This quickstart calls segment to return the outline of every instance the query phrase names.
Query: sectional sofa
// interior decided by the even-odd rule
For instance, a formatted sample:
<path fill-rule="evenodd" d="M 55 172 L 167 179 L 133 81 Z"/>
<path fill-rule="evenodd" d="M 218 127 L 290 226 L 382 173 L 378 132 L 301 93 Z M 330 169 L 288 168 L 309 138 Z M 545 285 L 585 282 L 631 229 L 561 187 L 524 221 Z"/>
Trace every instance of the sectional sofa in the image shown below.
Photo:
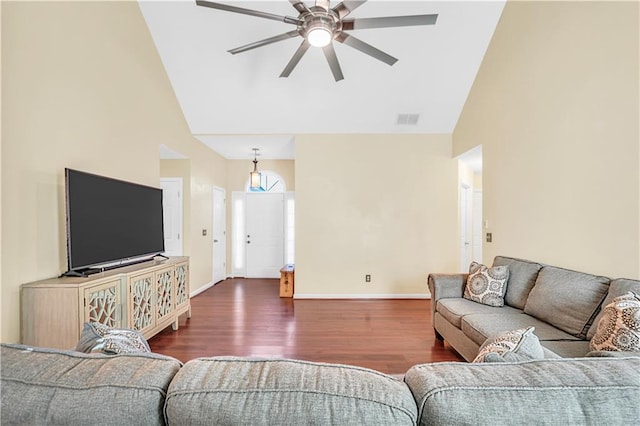
<path fill-rule="evenodd" d="M 150 353 L 110 355 L 2 344 L 1 351 L 1 425 L 48 424 L 83 425 L 411 425 L 494 425 L 498 424 L 575 425 L 589 424 L 626 425 L 638 424 L 640 414 L 640 354 L 619 352 L 615 358 L 588 351 L 588 340 L 601 305 L 627 289 L 637 289 L 638 281 L 610 279 L 506 257 L 498 257 L 493 264 L 509 266 L 510 273 L 504 307 L 489 307 L 462 298 L 466 275 L 429 275 L 428 282 L 432 293 L 435 330 L 468 360 L 474 358 L 485 338 L 497 332 L 533 325 L 545 350 L 543 359 L 512 362 L 477 363 L 447 362 L 411 366 L 402 380 L 371 370 L 352 366 L 279 359 L 256 359 L 232 357 L 200 358 L 183 364 L 174 358 Z"/>
<path fill-rule="evenodd" d="M 469 362 L 478 354 L 479 348 L 488 337 L 510 330 L 533 326 L 547 358 L 585 357 L 590 351 L 589 343 L 595 333 L 602 309 L 616 297 L 630 291 L 640 294 L 640 281 L 629 279 L 612 279 L 511 257 L 498 256 L 494 259 L 493 266 L 508 266 L 509 273 L 503 307 L 488 306 L 463 298 L 464 291 L 468 274 L 431 274 L 428 278 L 428 284 L 432 297 L 432 318 L 436 335 L 446 341 Z"/>

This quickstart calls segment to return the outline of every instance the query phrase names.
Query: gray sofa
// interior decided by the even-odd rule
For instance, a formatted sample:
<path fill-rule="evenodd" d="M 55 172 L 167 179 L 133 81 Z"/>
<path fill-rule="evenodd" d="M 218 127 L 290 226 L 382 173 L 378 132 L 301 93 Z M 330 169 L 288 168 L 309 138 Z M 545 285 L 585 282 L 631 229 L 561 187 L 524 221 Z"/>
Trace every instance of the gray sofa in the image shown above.
<path fill-rule="evenodd" d="M 468 361 L 472 361 L 478 353 L 479 348 L 488 337 L 510 330 L 534 326 L 536 335 L 544 349 L 546 358 L 585 357 L 589 352 L 589 342 L 595 333 L 601 308 L 617 297 L 631 290 L 640 294 L 640 281 L 628 279 L 615 279 L 578 272 L 534 262 L 497 255 L 492 266 L 507 265 L 509 270 L 504 307 L 491 307 L 462 298 L 468 274 L 431 274 L 427 279 L 432 298 L 432 318 L 436 336 L 446 341 Z"/>
<path fill-rule="evenodd" d="M 640 357 L 560 359 L 488 364 L 440 363 L 417 365 L 408 370 L 403 381 L 375 371 L 351 366 L 276 359 L 264 360 L 224 357 L 192 360 L 183 365 L 173 358 L 153 354 L 117 355 L 92 354 L 3 344 L 1 348 L 1 410 L 0 421 L 1 425 L 163 425 L 401 425 L 592 424 L 625 425 L 636 424 L 640 416 Z"/>

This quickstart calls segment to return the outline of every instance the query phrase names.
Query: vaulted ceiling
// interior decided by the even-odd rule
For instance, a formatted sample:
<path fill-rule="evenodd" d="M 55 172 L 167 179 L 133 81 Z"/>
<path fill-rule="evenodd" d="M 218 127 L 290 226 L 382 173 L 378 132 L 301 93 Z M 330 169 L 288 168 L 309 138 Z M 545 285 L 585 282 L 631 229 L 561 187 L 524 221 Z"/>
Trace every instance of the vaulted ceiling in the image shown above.
<path fill-rule="evenodd" d="M 195 1 L 139 1 L 140 7 L 190 129 L 194 135 L 227 158 L 247 158 L 254 141 L 262 141 L 262 158 L 293 158 L 294 134 L 319 133 L 452 133 L 503 9 L 505 1 L 381 1 L 371 0 L 352 12 L 349 18 L 432 14 L 439 14 L 436 25 L 353 30 L 349 33 L 397 58 L 398 62 L 390 66 L 346 45 L 333 43 L 345 78 L 336 83 L 321 49 L 311 48 L 288 78 L 278 78 L 303 39 L 297 37 L 234 55 L 227 50 L 295 29 L 296 25 L 197 6 Z M 297 12 L 288 0 L 271 1 L 227 1 L 222 3 L 296 18 Z M 418 114 L 416 124 L 398 124 L 400 114 Z"/>

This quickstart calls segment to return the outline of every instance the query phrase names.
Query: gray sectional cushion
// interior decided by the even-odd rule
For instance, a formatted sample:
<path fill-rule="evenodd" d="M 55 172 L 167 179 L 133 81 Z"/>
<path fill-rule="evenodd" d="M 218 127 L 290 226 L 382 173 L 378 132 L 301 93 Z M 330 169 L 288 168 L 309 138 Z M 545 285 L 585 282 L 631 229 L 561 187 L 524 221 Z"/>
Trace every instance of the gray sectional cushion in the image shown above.
<path fill-rule="evenodd" d="M 405 380 L 413 394 L 418 406 L 418 425 L 587 425 L 626 425 L 637 424 L 640 416 L 640 358 L 584 358 L 577 359 L 539 360 L 516 363 L 494 363 L 476 364 L 454 363 L 436 363 L 413 366 L 405 375 Z"/>
<path fill-rule="evenodd" d="M 568 341 L 559 341 L 547 340 L 545 341 L 541 341 L 542 346 L 563 358 L 570 358 L 585 357 L 590 350 L 589 345 L 589 341 L 582 340 Z"/>
<path fill-rule="evenodd" d="M 389 376 L 371 370 L 343 365 L 313 363 L 304 361 L 273 359 L 267 360 L 227 357 L 195 359 L 185 364 L 169 387 L 166 405 L 166 416 L 169 424 L 303 425 L 308 424 L 358 424 L 413 425 L 416 420 L 416 407 L 411 393 L 404 383 Z"/>
<path fill-rule="evenodd" d="M 461 327 L 461 318 L 470 314 L 485 314 L 508 313 L 516 314 L 518 313 L 522 313 L 522 311 L 511 307 L 505 306 L 501 308 L 481 304 L 462 298 L 458 298 L 456 299 L 441 299 L 437 302 L 436 311 L 438 312 L 450 322 L 454 325 L 459 328 Z"/>
<path fill-rule="evenodd" d="M 614 298 L 622 295 L 630 291 L 640 294 L 640 281 L 629 279 L 615 279 L 611 281 L 607 295 L 600 307 L 600 311 L 590 327 L 586 337 L 589 341 L 592 339 L 596 331 L 599 320 L 603 317 L 603 309 L 612 302 Z"/>
<path fill-rule="evenodd" d="M 560 330 L 544 322 L 526 314 L 516 314 L 499 313 L 495 314 L 471 314 L 463 317 L 461 323 L 461 328 L 465 335 L 480 345 L 489 337 L 495 335 L 514 329 L 525 328 L 531 326 L 535 327 L 535 333 L 540 341 L 549 340 L 579 340 L 578 338 Z"/>
<path fill-rule="evenodd" d="M 530 293 L 525 306 L 524 312 L 553 325 L 568 333 L 582 338 L 586 337 L 587 331 L 594 319 L 595 315 L 609 288 L 609 278 L 601 277 L 550 266 L 545 266 L 540 271 L 535 285 Z"/>
<path fill-rule="evenodd" d="M 509 270 L 509 278 L 507 282 L 507 287 L 505 297 L 505 304 L 521 309 L 524 309 L 528 296 L 534 285 L 539 272 L 542 267 L 541 264 L 524 260 L 501 256 L 496 256 L 492 266 L 508 266 Z"/>
<path fill-rule="evenodd" d="M 27 347 L 20 345 L 1 345 L 1 381 L 2 395 L 0 423 L 4 425 L 19 424 L 119 425 L 164 425 L 163 410 L 166 392 L 172 379 L 182 364 L 173 358 L 151 354 L 131 354 L 112 356 L 101 354 L 87 354 L 71 351 Z"/>

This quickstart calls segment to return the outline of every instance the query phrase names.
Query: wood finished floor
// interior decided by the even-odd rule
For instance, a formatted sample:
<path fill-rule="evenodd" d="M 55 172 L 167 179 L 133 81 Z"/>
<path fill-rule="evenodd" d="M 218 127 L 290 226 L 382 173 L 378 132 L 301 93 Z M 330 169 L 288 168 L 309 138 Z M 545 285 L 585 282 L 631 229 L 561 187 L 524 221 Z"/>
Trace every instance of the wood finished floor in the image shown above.
<path fill-rule="evenodd" d="M 279 279 L 230 279 L 222 282 L 191 299 L 192 318 L 180 317 L 178 332 L 169 327 L 148 341 L 153 351 L 175 357 L 184 362 L 199 357 L 227 355 L 240 356 L 262 356 L 292 358 L 312 361 L 349 364 L 373 369 L 390 374 L 402 374 L 415 364 L 446 361 L 464 361 L 449 346 L 435 339 L 430 316 L 430 300 L 297 300 L 279 297 Z"/>

